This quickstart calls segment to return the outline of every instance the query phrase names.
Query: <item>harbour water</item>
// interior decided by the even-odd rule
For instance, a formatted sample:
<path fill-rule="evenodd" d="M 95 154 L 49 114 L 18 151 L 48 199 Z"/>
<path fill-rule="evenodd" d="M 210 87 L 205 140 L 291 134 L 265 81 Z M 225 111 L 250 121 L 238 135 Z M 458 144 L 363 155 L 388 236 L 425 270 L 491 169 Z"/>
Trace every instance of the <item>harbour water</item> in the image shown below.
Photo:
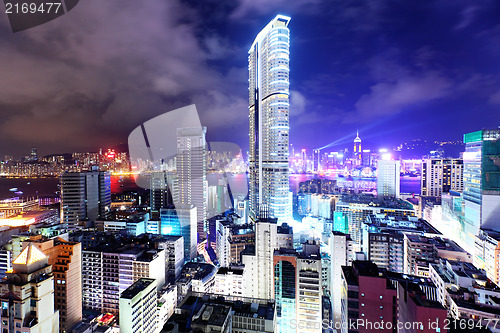
<path fill-rule="evenodd" d="M 55 177 L 37 178 L 16 178 L 0 177 L 0 199 L 4 199 L 17 196 L 28 197 L 38 197 L 59 195 L 59 178 Z M 121 193 L 125 191 L 133 191 L 138 189 L 132 176 L 111 176 L 111 189 L 112 193 Z M 247 190 L 247 174 L 233 174 L 228 176 L 231 186 L 231 190 L 236 194 L 244 194 Z M 420 177 L 401 176 L 401 193 L 420 193 Z M 297 193 L 297 188 L 299 187 L 299 183 L 309 179 L 313 179 L 315 175 L 309 174 L 292 174 L 290 177 L 290 189 L 293 193 Z M 217 180 L 221 177 L 219 174 L 209 174 L 207 178 L 210 185 L 217 184 Z M 376 179 L 349 179 L 348 181 L 357 182 L 355 181 L 376 182 Z M 347 181 L 344 179 L 339 179 L 339 181 Z"/>

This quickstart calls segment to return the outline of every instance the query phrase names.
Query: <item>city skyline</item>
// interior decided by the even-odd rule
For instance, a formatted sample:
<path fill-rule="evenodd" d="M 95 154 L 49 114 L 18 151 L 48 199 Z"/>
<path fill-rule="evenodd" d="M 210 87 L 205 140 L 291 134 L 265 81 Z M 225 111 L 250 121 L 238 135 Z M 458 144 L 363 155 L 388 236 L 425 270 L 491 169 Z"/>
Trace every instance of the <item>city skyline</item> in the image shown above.
<path fill-rule="evenodd" d="M 118 15 L 110 15 L 116 8 L 111 4 L 83 3 L 66 15 L 47 24 L 16 34 L 11 33 L 6 21 L 1 21 L 0 30 L 6 42 L 0 51 L 10 56 L 0 65 L 4 75 L 0 100 L 1 119 L 0 130 L 6 139 L 0 146 L 1 155 L 25 156 L 32 145 L 39 148 L 39 155 L 77 151 L 94 151 L 103 146 L 110 147 L 123 142 L 130 131 L 145 120 L 184 105 L 196 103 L 209 141 L 221 140 L 234 142 L 246 149 L 247 111 L 245 100 L 247 69 L 244 59 L 253 35 L 261 29 L 261 24 L 280 13 L 292 16 L 293 42 L 290 47 L 292 58 L 290 125 L 293 130 L 289 142 L 311 150 L 334 142 L 348 147 L 356 130 L 366 143 L 394 145 L 413 139 L 460 140 L 463 133 L 482 128 L 494 128 L 500 124 L 500 113 L 496 111 L 500 93 L 500 77 L 495 63 L 499 48 L 498 27 L 499 5 L 491 1 L 479 4 L 466 1 L 449 5 L 438 1 L 425 4 L 401 3 L 390 7 L 386 1 L 374 3 L 327 2 L 304 0 L 288 4 L 280 0 L 263 6 L 247 1 L 201 5 L 190 2 L 149 3 L 136 9 L 131 2 L 124 3 Z M 92 26 L 82 21 L 92 16 Z M 163 23 L 141 24 L 146 20 Z M 228 121 L 220 123 L 221 115 Z"/>

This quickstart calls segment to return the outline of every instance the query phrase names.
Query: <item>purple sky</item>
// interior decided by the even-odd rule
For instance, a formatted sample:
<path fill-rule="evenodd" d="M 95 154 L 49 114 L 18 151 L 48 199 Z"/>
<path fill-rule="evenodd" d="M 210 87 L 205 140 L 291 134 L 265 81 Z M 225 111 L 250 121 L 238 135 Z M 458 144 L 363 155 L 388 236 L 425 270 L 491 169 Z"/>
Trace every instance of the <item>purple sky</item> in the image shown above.
<path fill-rule="evenodd" d="M 64 16 L 38 27 L 12 34 L 5 13 L 0 21 L 0 128 L 0 156 L 11 154 L 20 157 L 27 154 L 31 146 L 37 146 L 40 154 L 95 150 L 125 142 L 130 131 L 143 122 L 160 114 L 192 103 L 196 104 L 210 141 L 230 141 L 248 147 L 247 80 L 247 52 L 257 32 L 278 13 L 291 16 L 291 142 L 297 147 L 317 148 L 334 141 L 340 142 L 334 149 L 350 146 L 357 128 L 366 147 L 390 146 L 416 138 L 439 140 L 460 140 L 464 132 L 500 126 L 500 2 L 492 0 L 431 0 L 427 1 L 365 0 L 277 0 L 201 1 L 155 0 L 84 0 Z"/>

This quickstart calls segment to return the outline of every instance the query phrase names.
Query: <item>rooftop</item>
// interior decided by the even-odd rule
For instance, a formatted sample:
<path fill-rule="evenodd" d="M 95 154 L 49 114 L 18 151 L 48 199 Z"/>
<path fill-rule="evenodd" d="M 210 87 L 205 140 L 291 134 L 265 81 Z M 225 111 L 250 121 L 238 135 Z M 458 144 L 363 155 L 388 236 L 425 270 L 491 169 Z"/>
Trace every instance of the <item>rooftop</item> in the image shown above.
<path fill-rule="evenodd" d="M 192 325 L 201 325 L 205 327 L 209 325 L 211 326 L 222 327 L 227 320 L 231 310 L 231 306 L 227 305 L 212 303 L 205 303 L 202 307 L 193 317 Z"/>
<path fill-rule="evenodd" d="M 375 207 L 395 209 L 409 210 L 413 211 L 413 206 L 408 202 L 400 199 L 388 198 L 378 198 L 372 195 L 343 195 L 340 200 L 337 204 L 337 206 L 342 205 L 346 205 L 354 204 L 366 206 Z"/>
<path fill-rule="evenodd" d="M 230 267 L 220 267 L 217 272 L 217 274 L 224 275 L 226 275 L 230 273 L 236 275 L 243 275 L 244 269 L 244 267 L 237 266 L 234 266 Z"/>
<path fill-rule="evenodd" d="M 227 305 L 232 307 L 232 311 L 234 311 L 234 315 L 239 316 L 250 317 L 270 320 L 274 320 L 275 309 L 275 305 L 273 301 L 271 301 L 260 299 L 255 299 L 240 297 L 234 297 L 211 294 L 204 294 L 201 297 L 197 294 L 193 293 L 185 298 L 185 301 L 178 306 L 183 310 L 187 310 L 191 313 L 195 313 L 199 311 L 204 304 L 214 304 Z M 190 312 L 194 309 L 194 312 Z"/>
<path fill-rule="evenodd" d="M 202 280 L 204 279 L 212 274 L 216 273 L 216 266 L 206 263 L 187 262 L 183 267 L 181 272 L 182 276 L 181 278 L 190 278 L 196 280 Z"/>
<path fill-rule="evenodd" d="M 392 230 L 402 231 L 406 231 L 416 233 L 436 234 L 440 235 L 441 233 L 425 220 L 410 216 L 387 216 L 384 214 L 371 214 L 365 219 L 367 220 L 363 223 L 368 225 L 375 226 L 381 232 Z"/>
<path fill-rule="evenodd" d="M 155 279 L 143 278 L 141 278 L 135 282 L 125 290 L 121 293 L 120 298 L 128 299 L 132 299 L 138 294 L 143 291 L 149 286 L 154 283 L 155 283 Z"/>

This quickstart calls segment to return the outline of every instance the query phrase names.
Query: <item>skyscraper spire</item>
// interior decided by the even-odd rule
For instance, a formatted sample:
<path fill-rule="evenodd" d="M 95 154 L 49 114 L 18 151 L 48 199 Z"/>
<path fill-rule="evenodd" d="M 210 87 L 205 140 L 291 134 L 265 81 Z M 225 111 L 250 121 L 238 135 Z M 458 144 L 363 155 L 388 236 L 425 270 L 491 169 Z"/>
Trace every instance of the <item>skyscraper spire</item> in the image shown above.
<path fill-rule="evenodd" d="M 359 130 L 357 130 L 357 134 L 355 139 L 354 140 L 355 143 L 360 142 L 361 142 L 361 139 L 359 137 Z"/>

